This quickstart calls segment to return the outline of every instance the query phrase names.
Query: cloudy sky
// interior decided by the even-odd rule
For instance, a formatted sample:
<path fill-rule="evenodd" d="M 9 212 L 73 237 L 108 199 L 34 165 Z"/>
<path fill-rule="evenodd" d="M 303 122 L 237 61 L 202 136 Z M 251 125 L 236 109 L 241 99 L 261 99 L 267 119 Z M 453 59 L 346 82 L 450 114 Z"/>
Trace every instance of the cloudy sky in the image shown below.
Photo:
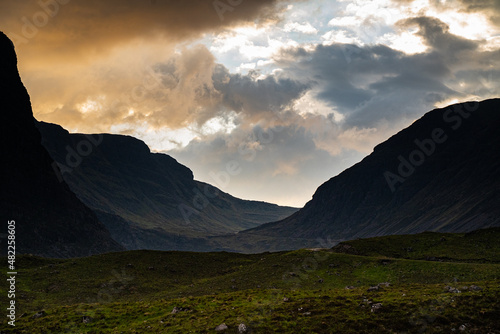
<path fill-rule="evenodd" d="M 32 1 L 0 1 L 0 28 L 14 41 L 18 53 L 21 76 L 31 96 L 35 117 L 39 120 L 56 123 L 73 132 L 129 134 L 144 140 L 153 151 L 168 153 L 193 170 L 196 179 L 213 184 L 238 197 L 272 202 L 284 205 L 304 206 L 319 185 L 369 154 L 375 145 L 407 126 L 433 108 L 460 101 L 498 96 L 500 67 L 500 0 L 304 0 L 300 1 L 258 0 L 48 0 Z"/>

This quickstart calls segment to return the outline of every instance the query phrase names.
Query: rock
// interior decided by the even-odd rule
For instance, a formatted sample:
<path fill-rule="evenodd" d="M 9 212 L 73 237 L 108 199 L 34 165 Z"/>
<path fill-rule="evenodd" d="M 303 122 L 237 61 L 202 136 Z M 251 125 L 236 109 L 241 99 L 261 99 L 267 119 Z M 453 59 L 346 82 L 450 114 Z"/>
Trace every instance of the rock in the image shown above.
<path fill-rule="evenodd" d="M 297 275 L 295 272 L 289 272 L 289 276 L 294 277 L 298 276 Z"/>
<path fill-rule="evenodd" d="M 175 314 L 183 311 L 189 311 L 189 308 L 178 307 L 174 307 L 171 313 L 171 314 Z"/>
<path fill-rule="evenodd" d="M 380 290 L 380 288 L 377 284 L 377 286 L 373 286 L 368 288 L 367 290 L 368 292 L 372 292 Z"/>
<path fill-rule="evenodd" d="M 462 292 L 458 289 L 450 286 L 446 286 L 444 292 L 453 293 L 460 293 Z"/>
<path fill-rule="evenodd" d="M 32 319 L 37 319 L 42 317 L 46 315 L 46 312 L 43 310 L 38 312 L 32 316 Z"/>
<path fill-rule="evenodd" d="M 472 285 L 469 287 L 470 291 L 481 291 L 482 289 L 481 287 L 474 285 Z"/>
<path fill-rule="evenodd" d="M 355 289 L 355 287 L 353 286 L 346 286 L 345 288 L 346 290 Z"/>
<path fill-rule="evenodd" d="M 371 312 L 378 312 L 382 307 L 382 303 L 376 303 L 372 305 L 371 308 Z"/>
<path fill-rule="evenodd" d="M 283 298 L 283 302 L 289 302 L 289 298 L 285 297 Z"/>
<path fill-rule="evenodd" d="M 465 331 L 466 330 L 466 326 L 465 325 L 461 325 L 459 328 L 459 331 Z"/>
<path fill-rule="evenodd" d="M 319 283 L 323 283 L 324 282 L 323 279 L 319 279 L 318 282 Z"/>
<path fill-rule="evenodd" d="M 86 324 L 92 322 L 93 319 L 89 316 L 83 316 L 82 318 L 82 322 Z"/>
<path fill-rule="evenodd" d="M 239 323 L 238 329 L 238 333 L 247 333 L 248 331 L 247 326 L 245 324 L 241 323 L 240 325 Z"/>
<path fill-rule="evenodd" d="M 219 325 L 215 328 L 215 331 L 220 332 L 224 331 L 228 329 L 228 326 L 224 323 L 223 323 Z"/>
<path fill-rule="evenodd" d="M 379 283 L 378 286 L 381 287 L 389 287 L 391 284 L 388 282 L 382 282 L 384 283 Z"/>

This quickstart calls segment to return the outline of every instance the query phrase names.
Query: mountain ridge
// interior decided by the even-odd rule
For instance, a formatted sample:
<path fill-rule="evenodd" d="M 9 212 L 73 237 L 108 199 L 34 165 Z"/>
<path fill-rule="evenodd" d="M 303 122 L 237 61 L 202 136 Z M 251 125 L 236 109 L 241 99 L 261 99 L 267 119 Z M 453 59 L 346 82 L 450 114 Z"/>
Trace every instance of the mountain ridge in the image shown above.
<path fill-rule="evenodd" d="M 495 196 L 495 189 L 500 189 L 500 138 L 496 130 L 500 124 L 500 99 L 492 99 L 479 102 L 468 102 L 432 110 L 409 126 L 375 147 L 373 152 L 358 163 L 322 184 L 305 207 L 290 217 L 242 232 L 272 236 L 284 236 L 308 238 L 312 239 L 327 235 L 336 240 L 343 240 L 391 234 L 417 233 L 425 231 L 466 232 L 476 229 L 500 225 L 500 202 Z"/>
<path fill-rule="evenodd" d="M 62 170 L 62 176 L 81 200 L 93 209 L 111 232 L 113 236 L 129 249 L 190 250 L 204 251 L 217 249 L 207 243 L 206 237 L 237 232 L 290 215 L 298 209 L 257 201 L 249 201 L 236 198 L 206 183 L 196 181 L 191 170 L 166 154 L 152 152 L 144 142 L 134 137 L 109 134 L 86 134 L 70 133 L 58 125 L 38 121 L 36 125 L 42 134 L 43 144 Z"/>
<path fill-rule="evenodd" d="M 124 250 L 121 246 L 113 240 L 107 230 L 92 211 L 81 202 L 69 188 L 67 184 L 58 179 L 56 171 L 53 167 L 53 161 L 41 143 L 41 136 L 35 126 L 29 95 L 21 80 L 17 68 L 17 58 L 13 44 L 6 35 L 0 32 L 0 112 L 3 140 L 0 148 L 5 160 L 1 167 L 2 184 L 0 210 L 2 214 L 2 232 L 7 232 L 7 221 L 15 221 L 15 249 L 18 254 L 30 253 L 48 257 L 66 257 L 85 256 L 99 253 Z M 8 250 L 6 246 L 1 249 L 2 253 Z"/>

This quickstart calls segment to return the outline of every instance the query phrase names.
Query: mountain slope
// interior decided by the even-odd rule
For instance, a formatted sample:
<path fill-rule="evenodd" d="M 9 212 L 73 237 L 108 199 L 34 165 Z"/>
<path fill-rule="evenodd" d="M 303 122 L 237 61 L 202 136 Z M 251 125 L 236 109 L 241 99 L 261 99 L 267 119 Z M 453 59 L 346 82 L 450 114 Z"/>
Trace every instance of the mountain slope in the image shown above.
<path fill-rule="evenodd" d="M 374 152 L 357 164 L 331 179 L 318 188 L 311 201 L 302 209 L 286 219 L 251 229 L 240 234 L 303 238 L 314 239 L 327 237 L 334 240 L 342 240 L 383 235 L 417 233 L 425 231 L 466 232 L 476 229 L 500 225 L 500 150 L 500 99 L 493 99 L 480 102 L 469 102 L 431 111 L 410 126 L 376 147 Z"/>
<path fill-rule="evenodd" d="M 294 213 L 298 209 L 260 202 L 237 199 L 208 184 L 194 180 L 191 170 L 180 164 L 173 158 L 164 154 L 152 153 L 144 142 L 128 136 L 103 134 L 97 135 L 71 134 L 57 125 L 40 122 L 36 124 L 43 137 L 43 144 L 61 168 L 62 176 L 82 201 L 95 211 L 110 230 L 114 238 L 130 249 L 189 250 L 210 250 L 214 248 L 206 243 L 205 236 L 232 233 L 254 227 L 264 223 L 284 218 Z"/>
<path fill-rule="evenodd" d="M 14 220 L 16 227 L 16 253 L 31 253 L 51 257 L 66 257 L 83 256 L 105 252 L 122 250 L 123 248 L 114 241 L 107 230 L 98 220 L 95 214 L 76 197 L 65 183 L 59 180 L 53 167 L 53 161 L 41 143 L 40 134 L 35 126 L 29 96 L 20 79 L 17 68 L 17 59 L 12 42 L 0 31 L 0 119 L 2 138 L 1 150 L 3 158 L 0 175 L 2 180 L 0 210 L 2 221 L 2 233 L 6 232 L 7 221 Z M 2 245 L 2 253 L 8 248 Z"/>

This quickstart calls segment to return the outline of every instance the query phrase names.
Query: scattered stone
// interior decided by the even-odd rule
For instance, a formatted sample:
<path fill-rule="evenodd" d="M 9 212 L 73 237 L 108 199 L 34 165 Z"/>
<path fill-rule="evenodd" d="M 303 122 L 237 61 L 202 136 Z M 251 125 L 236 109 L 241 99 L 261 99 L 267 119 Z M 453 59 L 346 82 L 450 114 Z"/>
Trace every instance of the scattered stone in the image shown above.
<path fill-rule="evenodd" d="M 175 314 L 183 311 L 189 311 L 189 308 L 178 307 L 174 307 L 171 313 L 171 314 Z"/>
<path fill-rule="evenodd" d="M 323 283 L 324 282 L 323 279 L 319 279 L 318 282 L 319 283 Z"/>
<path fill-rule="evenodd" d="M 32 316 L 33 319 L 37 319 L 42 317 L 46 315 L 46 312 L 43 310 L 38 312 Z"/>
<path fill-rule="evenodd" d="M 288 297 L 284 297 L 283 300 L 283 302 L 289 302 L 289 298 Z"/>
<path fill-rule="evenodd" d="M 246 325 L 242 323 L 240 325 L 239 323 L 238 329 L 238 333 L 247 333 L 248 330 Z"/>
<path fill-rule="evenodd" d="M 458 289 L 450 286 L 446 286 L 444 292 L 453 293 L 460 293 L 462 292 Z"/>
<path fill-rule="evenodd" d="M 472 285 L 468 288 L 472 291 L 481 291 L 482 289 L 481 287 L 474 285 Z"/>
<path fill-rule="evenodd" d="M 134 266 L 133 264 L 129 263 L 126 265 L 126 267 L 131 268 L 135 267 Z"/>
<path fill-rule="evenodd" d="M 297 275 L 295 272 L 289 272 L 289 276 L 294 277 L 298 276 Z"/>
<path fill-rule="evenodd" d="M 372 305 L 371 308 L 371 312 L 378 312 L 382 307 L 382 303 L 376 303 Z"/>
<path fill-rule="evenodd" d="M 306 316 L 311 315 L 311 312 L 304 312 L 303 315 Z"/>
<path fill-rule="evenodd" d="M 224 331 L 228 329 L 228 326 L 224 323 L 223 323 L 219 325 L 215 328 L 215 331 L 220 332 Z"/>
<path fill-rule="evenodd" d="M 391 284 L 388 282 L 382 282 L 384 283 L 379 283 L 378 286 L 381 287 L 389 287 Z"/>
<path fill-rule="evenodd" d="M 355 287 L 353 286 L 346 286 L 345 288 L 346 290 L 355 289 Z"/>
<path fill-rule="evenodd" d="M 459 328 L 459 331 L 465 331 L 466 330 L 466 326 L 465 325 L 461 325 Z"/>
<path fill-rule="evenodd" d="M 377 284 L 377 286 L 373 286 L 368 288 L 367 290 L 368 292 L 372 292 L 380 290 L 380 288 Z"/>
<path fill-rule="evenodd" d="M 82 322 L 86 324 L 92 322 L 93 319 L 89 316 L 83 316 L 82 318 Z"/>

